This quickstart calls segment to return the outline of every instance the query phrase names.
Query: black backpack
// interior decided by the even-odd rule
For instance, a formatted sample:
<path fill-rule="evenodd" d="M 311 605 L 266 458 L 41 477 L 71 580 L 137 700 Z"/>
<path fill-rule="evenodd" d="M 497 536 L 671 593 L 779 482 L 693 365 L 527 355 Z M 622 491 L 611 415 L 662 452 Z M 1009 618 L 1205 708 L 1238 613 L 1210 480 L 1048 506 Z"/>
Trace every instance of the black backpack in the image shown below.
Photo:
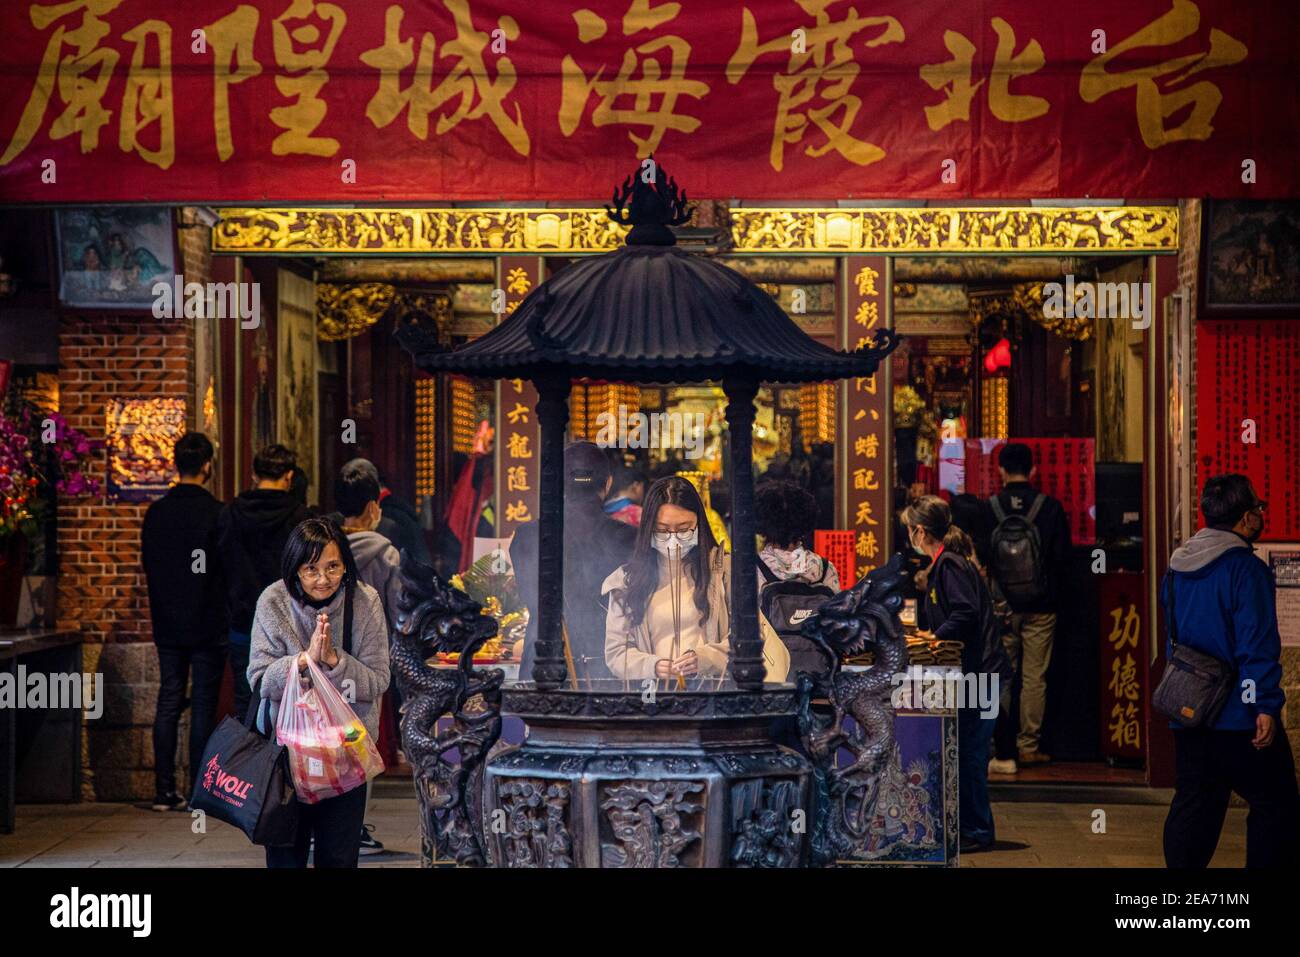
<path fill-rule="evenodd" d="M 831 663 L 822 649 L 814 642 L 801 634 L 802 623 L 816 614 L 821 605 L 834 596 L 835 592 L 824 582 L 830 562 L 823 558 L 822 572 L 816 583 L 794 580 L 781 580 L 760 557 L 757 565 L 764 580 L 760 592 L 760 609 L 787 648 L 791 659 L 789 676 L 792 682 L 800 671 L 822 676 L 830 671 Z"/>
<path fill-rule="evenodd" d="M 1044 494 L 1038 493 L 1026 514 L 1006 514 L 997 495 L 989 498 L 997 523 L 991 535 L 990 568 L 1001 591 L 1013 608 L 1035 603 L 1047 598 L 1049 593 L 1042 553 L 1040 536 L 1034 522 L 1046 499 Z"/>

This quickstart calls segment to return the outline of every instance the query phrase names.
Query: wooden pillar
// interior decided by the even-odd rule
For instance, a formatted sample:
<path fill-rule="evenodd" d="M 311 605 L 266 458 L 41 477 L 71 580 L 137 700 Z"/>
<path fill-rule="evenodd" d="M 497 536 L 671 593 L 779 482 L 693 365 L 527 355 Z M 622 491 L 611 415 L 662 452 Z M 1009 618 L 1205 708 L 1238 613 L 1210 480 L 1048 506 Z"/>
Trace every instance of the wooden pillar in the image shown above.
<path fill-rule="evenodd" d="M 843 527 L 855 532 L 855 569 L 858 578 L 885 562 L 892 551 L 893 505 L 892 360 L 886 359 L 872 376 L 851 379 L 841 385 L 839 424 L 836 439 L 842 465 L 838 476 Z M 892 259 L 884 256 L 844 256 L 839 261 L 839 347 L 852 351 L 870 342 L 876 329 L 892 328 Z M 842 587 L 850 587 L 852 582 L 842 582 Z"/>
<path fill-rule="evenodd" d="M 765 673 L 758 619 L 752 430 L 755 417 L 754 401 L 759 386 L 756 378 L 738 375 L 724 378 L 723 387 L 727 398 L 726 417 L 730 442 L 730 459 L 728 469 L 731 479 L 732 518 L 731 593 L 731 672 L 737 686 L 746 690 L 761 690 Z"/>
<path fill-rule="evenodd" d="M 532 679 L 541 690 L 553 690 L 562 686 L 568 677 L 562 638 L 564 522 L 563 460 L 566 428 L 568 422 L 570 381 L 567 376 L 551 373 L 534 381 L 538 392 L 537 417 L 540 427 L 540 465 L 538 483 L 539 506 L 538 625 Z"/>

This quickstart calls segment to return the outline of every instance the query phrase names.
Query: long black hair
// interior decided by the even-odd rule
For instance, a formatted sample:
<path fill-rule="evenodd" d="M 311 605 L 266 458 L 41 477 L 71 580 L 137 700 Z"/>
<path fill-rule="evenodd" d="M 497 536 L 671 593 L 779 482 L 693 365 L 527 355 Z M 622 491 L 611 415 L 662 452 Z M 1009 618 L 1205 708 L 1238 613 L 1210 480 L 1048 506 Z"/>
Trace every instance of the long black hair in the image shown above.
<path fill-rule="evenodd" d="M 693 512 L 697 516 L 698 545 L 682 558 L 684 569 L 692 583 L 694 603 L 700 614 L 700 625 L 704 624 L 709 611 L 708 589 L 710 582 L 710 565 L 717 543 L 712 533 L 702 501 L 694 486 L 687 479 L 675 475 L 656 480 L 645 494 L 642 514 L 631 558 L 626 565 L 626 587 L 621 598 L 622 605 L 633 626 L 639 626 L 644 619 L 651 597 L 658 586 L 658 556 L 652 544 L 652 536 L 661 505 L 671 504 Z"/>
<path fill-rule="evenodd" d="M 330 542 L 337 544 L 345 571 L 339 587 L 354 585 L 358 579 L 357 567 L 347 539 L 339 527 L 326 518 L 314 517 L 303 521 L 293 529 L 289 536 L 282 554 L 281 569 L 282 579 L 290 595 L 299 602 L 306 602 L 308 597 L 302 587 L 298 573 L 302 566 L 317 561 Z"/>

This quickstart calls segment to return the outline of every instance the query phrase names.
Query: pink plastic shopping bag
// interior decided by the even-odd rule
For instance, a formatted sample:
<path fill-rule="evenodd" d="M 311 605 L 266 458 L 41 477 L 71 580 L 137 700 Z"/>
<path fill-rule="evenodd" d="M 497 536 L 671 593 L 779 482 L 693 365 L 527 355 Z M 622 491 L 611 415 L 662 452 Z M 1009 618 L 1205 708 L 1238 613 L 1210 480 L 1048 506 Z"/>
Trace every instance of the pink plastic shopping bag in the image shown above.
<path fill-rule="evenodd" d="M 308 670 L 304 673 L 292 668 L 281 703 L 277 721 L 277 740 L 287 749 L 292 777 L 297 795 L 304 803 L 314 803 L 352 791 L 383 771 L 384 765 L 374 741 L 359 718 L 316 663 L 308 658 Z"/>

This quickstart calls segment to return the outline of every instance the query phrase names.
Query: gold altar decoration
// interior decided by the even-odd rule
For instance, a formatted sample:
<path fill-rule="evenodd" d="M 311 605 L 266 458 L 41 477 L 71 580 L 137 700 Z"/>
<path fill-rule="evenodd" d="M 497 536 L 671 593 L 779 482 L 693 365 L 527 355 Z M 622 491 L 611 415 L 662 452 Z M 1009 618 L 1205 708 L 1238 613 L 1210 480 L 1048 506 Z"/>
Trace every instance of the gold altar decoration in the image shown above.
<path fill-rule="evenodd" d="M 320 341 L 339 341 L 351 338 L 363 332 L 376 323 L 390 308 L 397 296 L 395 286 L 381 283 L 368 283 L 345 285 L 318 283 L 316 289 L 317 336 Z"/>
<path fill-rule="evenodd" d="M 981 436 L 987 438 L 1009 439 L 1009 380 L 1004 376 L 985 377 L 981 382 Z"/>
<path fill-rule="evenodd" d="M 602 207 L 567 209 L 453 208 L 446 209 L 384 208 L 227 208 L 221 210 L 222 220 L 212 230 L 212 252 L 220 254 L 340 254 L 465 253 L 495 254 L 529 252 L 602 253 L 619 248 L 628 229 L 612 222 Z"/>
<path fill-rule="evenodd" d="M 1076 315 L 1052 318 L 1045 315 L 1043 309 L 1045 283 L 1039 282 L 1014 284 L 1009 291 L 1005 289 L 987 292 L 970 292 L 969 297 L 970 320 L 973 327 L 979 328 L 987 318 L 1002 315 L 1021 315 L 1037 323 L 1054 334 L 1078 341 L 1085 341 L 1093 336 L 1093 318 Z M 1085 284 L 1080 284 L 1075 291 L 1081 296 Z"/>
<path fill-rule="evenodd" d="M 914 387 L 910 385 L 904 385 L 894 389 L 893 405 L 894 421 L 895 428 L 910 428 L 918 425 L 920 415 L 926 404 Z"/>
<path fill-rule="evenodd" d="M 621 419 L 620 407 L 624 408 L 624 416 L 630 416 L 640 411 L 641 389 L 635 384 L 596 382 L 588 380 L 577 380 L 572 385 L 570 396 L 570 427 L 571 441 L 583 441 L 596 442 L 602 428 L 601 416 L 603 412 L 612 415 L 616 430 Z M 619 432 L 615 437 L 622 440 L 623 435 Z"/>
<path fill-rule="evenodd" d="M 723 548 L 725 552 L 731 552 L 731 545 L 726 526 L 721 517 L 711 506 L 711 500 L 708 473 L 698 470 L 683 470 L 676 473 L 679 477 L 685 478 L 694 486 L 702 501 L 712 534 L 716 540 Z"/>
<path fill-rule="evenodd" d="M 733 254 L 828 253 L 1032 254 L 1177 252 L 1179 240 L 1178 209 L 1170 206 L 1005 207 L 807 208 L 730 208 Z M 598 254 L 621 247 L 626 229 L 610 221 L 602 208 L 231 208 L 222 208 L 222 220 L 211 231 L 212 252 L 222 254 L 396 255 L 426 253 L 469 254 L 535 253 Z"/>
<path fill-rule="evenodd" d="M 833 443 L 835 439 L 834 423 L 835 419 L 835 383 L 804 383 L 799 390 L 799 418 L 803 449 L 809 453 L 814 444 Z"/>
<path fill-rule="evenodd" d="M 424 377 L 414 381 L 415 401 L 415 491 L 417 509 L 421 500 L 435 493 L 435 472 L 436 456 L 435 452 L 436 426 L 436 378 Z"/>
<path fill-rule="evenodd" d="M 994 254 L 1081 251 L 1104 252 L 1175 252 L 1178 247 L 1178 212 L 1176 207 L 1126 206 L 1118 207 L 1004 207 L 996 208 L 914 207 L 889 209 L 731 208 L 733 252 L 825 253 L 829 252 L 862 253 L 921 252 Z"/>
<path fill-rule="evenodd" d="M 453 375 L 450 379 L 452 448 L 453 452 L 469 455 L 473 453 L 477 424 L 475 388 L 472 381 L 464 377 Z M 451 476 L 451 481 L 455 482 L 455 476 Z"/>

